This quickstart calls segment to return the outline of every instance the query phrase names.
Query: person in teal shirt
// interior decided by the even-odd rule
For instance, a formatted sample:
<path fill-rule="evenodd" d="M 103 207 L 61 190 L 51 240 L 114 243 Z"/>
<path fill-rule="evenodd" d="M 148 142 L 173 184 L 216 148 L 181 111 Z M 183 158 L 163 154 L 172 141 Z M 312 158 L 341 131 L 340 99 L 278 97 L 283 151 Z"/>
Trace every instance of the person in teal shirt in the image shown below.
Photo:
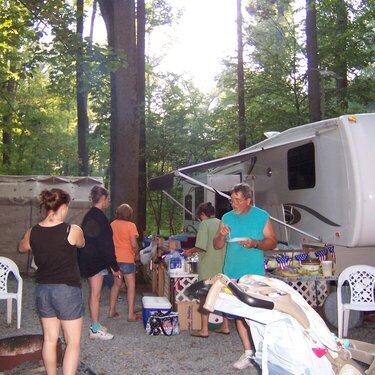
<path fill-rule="evenodd" d="M 199 204 L 197 212 L 197 217 L 201 220 L 196 238 L 195 247 L 185 250 L 183 254 L 186 256 L 190 256 L 197 252 L 199 257 L 198 272 L 198 280 L 204 280 L 208 279 L 220 273 L 223 273 L 223 267 L 225 256 L 225 246 L 218 252 L 213 245 L 213 240 L 219 228 L 220 220 L 215 217 L 215 208 L 210 202 Z M 209 312 L 203 308 L 205 297 L 201 297 L 200 303 L 201 323 L 201 329 L 198 331 L 193 331 L 190 335 L 196 337 L 207 338 L 209 334 L 208 326 L 209 320 Z M 228 321 L 225 317 L 222 327 L 216 332 L 227 334 L 229 333 L 229 326 Z"/>
<path fill-rule="evenodd" d="M 241 183 L 234 186 L 231 192 L 231 200 L 232 210 L 223 215 L 218 231 L 214 239 L 214 245 L 215 249 L 221 249 L 227 245 L 227 249 L 223 273 L 231 279 L 238 279 L 245 275 L 249 274 L 264 275 L 264 256 L 263 251 L 272 250 L 276 247 L 277 243 L 276 236 L 271 223 L 269 213 L 252 205 L 252 192 L 250 186 L 245 183 Z M 237 369 L 245 369 L 251 365 L 250 359 L 254 354 L 249 327 L 244 319 L 236 319 L 236 326 L 244 348 L 245 352 L 233 366 Z"/>

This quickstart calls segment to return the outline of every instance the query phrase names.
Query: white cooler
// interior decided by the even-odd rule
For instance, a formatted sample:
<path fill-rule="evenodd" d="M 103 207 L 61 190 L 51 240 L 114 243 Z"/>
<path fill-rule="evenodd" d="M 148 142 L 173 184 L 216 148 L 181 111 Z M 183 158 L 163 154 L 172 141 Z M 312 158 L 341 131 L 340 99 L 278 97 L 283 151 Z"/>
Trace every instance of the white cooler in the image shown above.
<path fill-rule="evenodd" d="M 171 304 L 167 298 L 165 297 L 148 296 L 144 296 L 142 299 L 143 309 L 143 323 L 145 328 L 149 317 L 153 314 L 159 311 L 163 313 L 167 313 L 171 311 Z"/>

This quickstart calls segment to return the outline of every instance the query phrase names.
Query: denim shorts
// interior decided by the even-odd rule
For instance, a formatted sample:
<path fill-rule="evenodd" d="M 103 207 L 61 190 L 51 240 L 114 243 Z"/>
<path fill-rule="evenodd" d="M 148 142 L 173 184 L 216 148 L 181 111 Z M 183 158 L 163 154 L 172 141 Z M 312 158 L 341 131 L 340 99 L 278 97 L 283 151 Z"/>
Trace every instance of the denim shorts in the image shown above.
<path fill-rule="evenodd" d="M 127 274 L 131 274 L 136 272 L 136 265 L 133 263 L 118 263 L 119 267 L 121 271 L 124 275 Z"/>
<path fill-rule="evenodd" d="M 80 287 L 74 287 L 63 284 L 37 284 L 36 289 L 36 308 L 38 313 L 41 318 L 45 318 L 56 317 L 60 320 L 74 320 L 78 319 L 84 315 L 84 305 L 82 291 Z"/>

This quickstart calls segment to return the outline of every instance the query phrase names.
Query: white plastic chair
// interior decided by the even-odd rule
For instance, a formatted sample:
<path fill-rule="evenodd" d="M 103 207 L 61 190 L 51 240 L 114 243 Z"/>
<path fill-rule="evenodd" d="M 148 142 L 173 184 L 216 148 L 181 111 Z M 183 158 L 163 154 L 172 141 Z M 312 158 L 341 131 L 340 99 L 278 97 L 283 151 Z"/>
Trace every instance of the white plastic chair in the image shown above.
<path fill-rule="evenodd" d="M 337 295 L 338 323 L 338 338 L 347 337 L 348 331 L 350 310 L 363 311 L 371 311 L 375 310 L 375 299 L 374 295 L 375 279 L 375 267 L 367 265 L 355 265 L 347 268 L 342 271 L 338 278 Z M 343 293 L 342 289 L 345 282 L 348 282 L 350 289 L 350 301 L 347 303 L 343 302 Z"/>
<path fill-rule="evenodd" d="M 0 300 L 7 299 L 7 324 L 11 324 L 12 316 L 12 303 L 14 298 L 17 302 L 17 329 L 19 329 L 21 325 L 22 298 L 23 281 L 20 275 L 18 267 L 15 262 L 8 258 L 0 256 Z M 17 281 L 17 292 L 15 293 L 8 292 L 8 277 L 10 272 L 13 273 Z"/>

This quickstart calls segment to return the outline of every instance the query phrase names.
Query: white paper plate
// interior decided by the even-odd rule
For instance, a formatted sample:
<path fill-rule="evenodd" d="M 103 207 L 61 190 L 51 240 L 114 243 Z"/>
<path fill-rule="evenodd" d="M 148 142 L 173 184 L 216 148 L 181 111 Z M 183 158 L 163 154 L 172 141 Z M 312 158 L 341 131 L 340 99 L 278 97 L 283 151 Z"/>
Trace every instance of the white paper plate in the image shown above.
<path fill-rule="evenodd" d="M 239 238 L 233 238 L 225 240 L 228 242 L 240 242 L 250 240 L 250 238 L 242 237 L 237 237 Z"/>

